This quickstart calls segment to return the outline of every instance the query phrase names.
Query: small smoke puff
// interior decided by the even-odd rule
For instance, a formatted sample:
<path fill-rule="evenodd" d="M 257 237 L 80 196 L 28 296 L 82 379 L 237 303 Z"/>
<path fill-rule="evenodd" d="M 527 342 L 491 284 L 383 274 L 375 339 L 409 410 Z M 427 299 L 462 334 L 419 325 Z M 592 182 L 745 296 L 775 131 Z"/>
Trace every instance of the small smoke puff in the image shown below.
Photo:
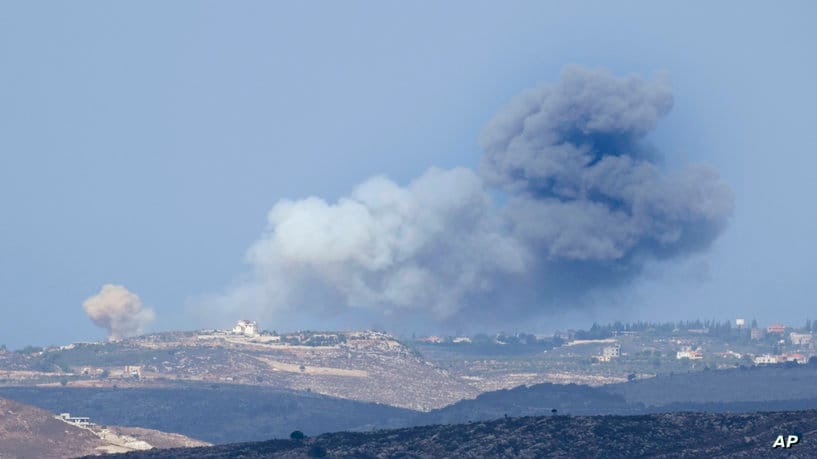
<path fill-rule="evenodd" d="M 145 326 L 154 320 L 153 310 L 144 308 L 141 299 L 123 286 L 110 284 L 105 284 L 99 293 L 87 299 L 83 304 L 84 310 L 94 324 L 108 331 L 109 339 L 117 339 L 140 334 Z"/>

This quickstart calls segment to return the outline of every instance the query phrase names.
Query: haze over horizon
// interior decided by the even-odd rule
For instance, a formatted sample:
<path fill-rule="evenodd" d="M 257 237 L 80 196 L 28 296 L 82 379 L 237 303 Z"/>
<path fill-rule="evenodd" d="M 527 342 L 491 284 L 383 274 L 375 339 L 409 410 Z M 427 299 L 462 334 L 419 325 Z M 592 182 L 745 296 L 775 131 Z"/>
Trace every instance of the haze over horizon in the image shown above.
<path fill-rule="evenodd" d="M 258 319 L 264 328 L 379 327 L 401 331 L 476 330 L 525 326 L 529 332 L 589 326 L 593 321 L 755 318 L 799 325 L 816 309 L 817 212 L 814 205 L 817 134 L 811 127 L 817 102 L 811 46 L 817 39 L 808 15 L 769 5 L 729 2 L 690 11 L 642 2 L 629 14 L 609 4 L 544 5 L 537 2 L 424 4 L 324 4 L 321 13 L 305 5 L 189 3 L 160 4 L 164 15 L 120 3 L 54 4 L 47 10 L 21 3 L 0 5 L 0 203 L 4 212 L 0 225 L 0 343 L 9 346 L 59 344 L 148 331 L 227 326 L 238 318 Z M 799 8 L 817 13 L 815 5 L 801 1 Z"/>

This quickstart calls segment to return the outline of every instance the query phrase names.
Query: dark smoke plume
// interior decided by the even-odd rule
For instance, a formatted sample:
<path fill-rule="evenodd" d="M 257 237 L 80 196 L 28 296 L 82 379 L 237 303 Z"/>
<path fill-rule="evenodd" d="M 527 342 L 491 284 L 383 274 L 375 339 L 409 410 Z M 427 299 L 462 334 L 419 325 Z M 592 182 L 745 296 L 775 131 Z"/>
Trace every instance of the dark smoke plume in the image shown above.
<path fill-rule="evenodd" d="M 534 245 L 550 259 L 595 261 L 623 259 L 636 249 L 661 254 L 706 245 L 720 232 L 732 210 L 732 193 L 713 169 L 700 165 L 663 175 L 654 162 L 656 155 L 640 143 L 672 106 L 671 90 L 664 81 L 649 82 L 636 78 L 618 79 L 606 72 L 570 67 L 563 74 L 559 83 L 527 92 L 495 116 L 484 130 L 481 140 L 485 153 L 481 166 L 482 174 L 490 184 L 503 187 L 516 194 L 504 211 L 516 236 Z"/>

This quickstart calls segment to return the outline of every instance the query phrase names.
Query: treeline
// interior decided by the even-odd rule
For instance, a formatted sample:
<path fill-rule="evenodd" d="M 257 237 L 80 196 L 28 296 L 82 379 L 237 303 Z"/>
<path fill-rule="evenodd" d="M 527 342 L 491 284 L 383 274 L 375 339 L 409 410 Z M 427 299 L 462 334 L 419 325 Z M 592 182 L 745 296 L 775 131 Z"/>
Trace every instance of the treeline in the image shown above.
<path fill-rule="evenodd" d="M 625 322 L 617 321 L 613 323 L 604 325 L 594 323 L 589 330 L 576 331 L 574 335 L 575 339 L 602 339 L 626 332 L 633 332 L 637 333 L 652 332 L 667 334 L 677 331 L 687 332 L 693 330 L 713 336 L 732 336 L 736 330 L 730 321 L 702 320 L 697 319 L 695 320 L 656 322 L 639 321 L 635 322 Z"/>
<path fill-rule="evenodd" d="M 704 320 L 697 319 L 695 320 L 656 322 L 639 321 L 635 322 L 625 322 L 617 321 L 613 323 L 604 325 L 594 323 L 589 330 L 579 330 L 574 333 L 574 339 L 602 339 L 626 332 L 643 333 L 643 332 L 670 333 L 677 331 L 684 332 L 693 332 L 704 333 L 711 336 L 728 337 L 748 332 L 751 328 L 758 328 L 758 322 L 752 319 L 751 323 L 739 328 L 730 321 Z M 817 332 L 817 322 L 808 319 L 803 327 L 790 329 L 794 331 L 809 333 Z"/>

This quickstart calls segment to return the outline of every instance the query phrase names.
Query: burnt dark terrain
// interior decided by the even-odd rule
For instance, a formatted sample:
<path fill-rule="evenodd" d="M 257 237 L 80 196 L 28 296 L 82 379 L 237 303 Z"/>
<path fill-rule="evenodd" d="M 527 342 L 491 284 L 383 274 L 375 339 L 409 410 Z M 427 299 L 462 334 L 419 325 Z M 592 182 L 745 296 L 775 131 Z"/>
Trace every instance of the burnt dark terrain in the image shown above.
<path fill-rule="evenodd" d="M 659 457 L 664 458 L 687 457 L 817 457 L 817 411 L 808 411 L 737 414 L 678 413 L 629 416 L 554 416 L 507 418 L 491 421 L 452 425 L 437 425 L 362 433 L 331 433 L 301 440 L 281 440 L 197 448 L 159 450 L 130 453 L 120 456 L 130 458 L 186 458 L 271 457 L 292 458 L 315 457 L 365 458 L 386 457 L 392 458 L 481 457 Z M 777 435 L 799 434 L 800 442 L 789 449 L 772 448 Z"/>

